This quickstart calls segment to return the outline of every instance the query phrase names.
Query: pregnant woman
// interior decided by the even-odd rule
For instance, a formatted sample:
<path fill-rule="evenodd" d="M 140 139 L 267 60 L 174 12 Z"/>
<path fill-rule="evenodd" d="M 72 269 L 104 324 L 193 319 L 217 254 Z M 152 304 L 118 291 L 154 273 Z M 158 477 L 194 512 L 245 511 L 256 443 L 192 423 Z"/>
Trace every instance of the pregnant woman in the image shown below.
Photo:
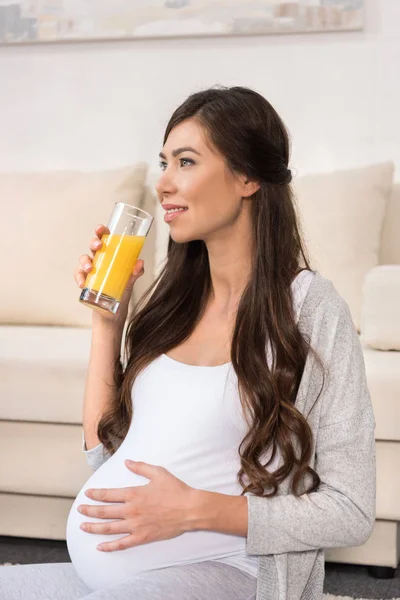
<path fill-rule="evenodd" d="M 71 563 L 3 567 L 0 571 L 0 597 L 5 599 L 100 600 L 281 600 L 322 599 L 324 575 L 324 547 L 362 545 L 371 534 L 375 515 L 375 422 L 367 385 L 361 345 L 347 305 L 331 282 L 310 266 L 300 229 L 290 185 L 289 142 L 285 126 L 269 101 L 249 88 L 219 86 L 192 94 L 173 114 L 167 126 L 160 156 L 161 175 L 155 188 L 171 233 L 164 268 L 128 318 L 128 308 L 133 286 L 144 270 L 143 260 L 138 260 L 117 315 L 93 311 L 92 343 L 84 400 L 83 423 L 83 450 L 94 472 L 80 491 L 69 513 L 66 537 Z M 74 276 L 81 288 L 106 228 L 100 225 Z M 126 323 L 125 352 L 121 359 L 121 344 Z"/>

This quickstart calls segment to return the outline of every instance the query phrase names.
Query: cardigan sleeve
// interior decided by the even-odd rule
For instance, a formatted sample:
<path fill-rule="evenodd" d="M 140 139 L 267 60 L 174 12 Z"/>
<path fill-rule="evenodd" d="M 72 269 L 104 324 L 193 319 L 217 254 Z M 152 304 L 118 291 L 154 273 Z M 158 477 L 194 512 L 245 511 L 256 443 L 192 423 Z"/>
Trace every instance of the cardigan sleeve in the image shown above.
<path fill-rule="evenodd" d="M 317 491 L 297 497 L 292 494 L 275 496 L 271 498 L 248 495 L 248 530 L 246 548 L 248 554 L 264 555 L 306 551 L 324 548 L 362 545 L 371 535 L 375 520 L 376 494 L 375 420 L 367 383 L 362 347 L 347 304 L 343 299 L 338 317 L 333 317 L 328 306 L 322 320 L 325 324 L 315 350 L 323 350 L 323 345 L 329 346 L 328 377 L 320 397 L 321 404 L 320 419 L 315 442 L 316 451 L 314 468 L 322 481 Z M 330 330 L 331 336 L 327 343 L 326 339 Z"/>
<path fill-rule="evenodd" d="M 94 472 L 96 470 L 110 458 L 110 454 L 101 442 L 100 444 L 89 450 L 87 450 L 84 435 L 82 431 L 82 450 L 85 455 L 87 463 Z"/>

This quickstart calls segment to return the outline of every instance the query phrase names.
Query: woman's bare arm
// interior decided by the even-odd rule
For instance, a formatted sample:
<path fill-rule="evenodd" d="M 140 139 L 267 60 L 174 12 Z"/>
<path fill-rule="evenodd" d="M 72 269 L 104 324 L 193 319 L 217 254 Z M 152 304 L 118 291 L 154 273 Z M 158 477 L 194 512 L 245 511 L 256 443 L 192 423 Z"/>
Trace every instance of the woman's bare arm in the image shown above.
<path fill-rule="evenodd" d="M 123 334 L 123 326 L 108 322 L 94 313 L 93 318 L 91 350 L 86 380 L 83 408 L 83 426 L 86 445 L 88 451 L 100 443 L 97 433 L 98 424 L 103 415 L 110 407 L 115 399 L 116 392 L 114 378 L 115 361 L 121 356 L 121 346 Z"/>

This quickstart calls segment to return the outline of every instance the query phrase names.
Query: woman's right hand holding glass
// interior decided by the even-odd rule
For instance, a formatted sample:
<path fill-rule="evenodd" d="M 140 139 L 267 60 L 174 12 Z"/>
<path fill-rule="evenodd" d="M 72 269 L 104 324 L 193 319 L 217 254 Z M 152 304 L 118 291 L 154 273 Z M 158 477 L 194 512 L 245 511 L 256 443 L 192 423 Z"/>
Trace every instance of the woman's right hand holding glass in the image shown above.
<path fill-rule="evenodd" d="M 128 312 L 129 304 L 134 284 L 137 280 L 144 272 L 144 263 L 143 259 L 138 259 L 136 263 L 130 279 L 126 287 L 116 314 L 106 311 L 93 309 L 93 320 L 98 320 L 101 322 L 113 323 L 118 326 L 124 326 Z M 74 273 L 74 278 L 79 288 L 83 288 L 88 274 L 92 271 L 93 267 L 92 263 L 96 253 L 101 249 L 103 244 L 101 240 L 103 234 L 110 234 L 108 227 L 104 225 L 98 225 L 95 229 L 95 237 L 89 242 L 89 254 L 82 254 L 79 261 L 79 266 Z"/>

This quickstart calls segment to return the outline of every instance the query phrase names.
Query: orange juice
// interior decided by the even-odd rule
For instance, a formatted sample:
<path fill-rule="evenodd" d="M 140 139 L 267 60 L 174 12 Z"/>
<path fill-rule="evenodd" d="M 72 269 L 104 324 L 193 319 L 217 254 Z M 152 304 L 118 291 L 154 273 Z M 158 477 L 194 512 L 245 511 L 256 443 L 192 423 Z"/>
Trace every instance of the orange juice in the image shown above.
<path fill-rule="evenodd" d="M 96 252 L 92 263 L 93 267 L 91 271 L 87 276 L 84 287 L 108 296 L 118 301 L 121 300 L 123 293 L 133 271 L 134 266 L 137 260 L 145 240 L 145 236 L 110 234 L 104 234 L 101 239 L 103 244 L 100 250 Z"/>

